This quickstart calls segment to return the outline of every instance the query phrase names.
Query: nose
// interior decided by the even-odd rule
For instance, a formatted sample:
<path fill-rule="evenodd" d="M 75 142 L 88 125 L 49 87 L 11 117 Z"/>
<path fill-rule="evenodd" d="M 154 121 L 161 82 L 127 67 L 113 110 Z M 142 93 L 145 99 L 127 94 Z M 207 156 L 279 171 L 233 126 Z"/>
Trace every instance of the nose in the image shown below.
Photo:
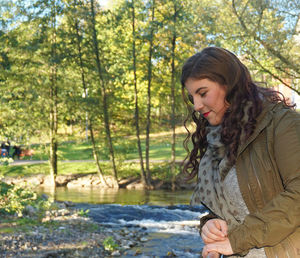
<path fill-rule="evenodd" d="M 200 112 L 202 110 L 203 106 L 204 106 L 202 101 L 200 100 L 202 99 L 198 99 L 194 98 L 194 110 L 198 112 Z"/>

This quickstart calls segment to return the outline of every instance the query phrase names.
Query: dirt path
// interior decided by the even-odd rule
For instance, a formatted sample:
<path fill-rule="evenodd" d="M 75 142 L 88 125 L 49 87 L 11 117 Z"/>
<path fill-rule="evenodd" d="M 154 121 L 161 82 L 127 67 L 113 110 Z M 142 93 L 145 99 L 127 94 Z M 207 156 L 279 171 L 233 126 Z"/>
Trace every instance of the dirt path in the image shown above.
<path fill-rule="evenodd" d="M 14 162 L 10 163 L 10 166 L 26 165 L 39 164 L 48 163 L 48 160 L 15 160 Z M 96 162 L 93 160 L 64 160 L 58 162 L 65 163 L 75 163 L 92 162 Z M 166 163 L 171 162 L 170 160 L 150 160 L 150 163 Z M 129 160 L 125 160 L 124 163 L 138 163 L 140 162 L 139 159 L 133 159 Z M 106 162 L 111 162 L 108 160 L 100 160 L 101 163 Z M 176 161 L 176 163 L 181 163 L 181 161 Z"/>
<path fill-rule="evenodd" d="M 14 162 L 10 163 L 10 166 L 27 165 L 38 164 L 48 163 L 48 160 L 15 160 Z M 58 161 L 64 163 L 68 163 L 85 162 L 94 162 L 94 160 L 67 160 L 63 161 Z"/>

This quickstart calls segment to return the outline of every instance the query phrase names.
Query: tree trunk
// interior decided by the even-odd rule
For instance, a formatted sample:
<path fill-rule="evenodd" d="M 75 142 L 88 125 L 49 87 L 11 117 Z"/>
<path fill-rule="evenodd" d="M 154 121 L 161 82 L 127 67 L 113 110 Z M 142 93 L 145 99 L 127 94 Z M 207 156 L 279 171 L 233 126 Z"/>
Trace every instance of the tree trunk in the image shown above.
<path fill-rule="evenodd" d="M 171 156 L 171 161 L 172 181 L 172 188 L 174 188 L 175 170 L 175 161 L 176 157 L 175 153 L 176 149 L 175 145 L 176 143 L 175 120 L 175 68 L 175 56 L 176 40 L 177 36 L 176 31 L 177 9 L 177 5 L 175 1 L 174 3 L 174 7 L 173 26 L 174 26 L 173 31 L 172 41 L 171 56 L 171 116 L 172 136 L 172 140 L 171 147 L 172 151 Z"/>
<path fill-rule="evenodd" d="M 142 150 L 141 145 L 140 137 L 139 118 L 138 96 L 137 84 L 136 65 L 136 52 L 135 45 L 136 41 L 135 32 L 135 11 L 134 0 L 132 0 L 132 31 L 133 41 L 132 45 L 133 53 L 133 64 L 134 82 L 135 102 L 135 117 L 136 133 L 138 148 L 141 170 L 141 178 L 142 184 L 146 187 L 149 185 L 147 181 L 147 180 L 144 167 Z"/>
<path fill-rule="evenodd" d="M 91 16 L 93 35 L 93 41 L 95 56 L 95 58 L 98 74 L 100 86 L 101 95 L 101 99 L 104 117 L 105 130 L 110 154 L 110 158 L 112 162 L 114 176 L 116 183 L 118 180 L 117 170 L 115 162 L 114 152 L 111 135 L 110 126 L 109 115 L 108 111 L 107 98 L 105 82 L 104 82 L 102 69 L 99 55 L 99 51 L 95 21 L 95 19 L 94 0 L 90 0 L 91 6 Z"/>
<path fill-rule="evenodd" d="M 153 0 L 152 3 L 152 7 L 151 28 L 149 44 L 150 43 L 149 49 L 148 70 L 148 77 L 147 98 L 147 110 L 146 139 L 146 146 L 145 150 L 146 160 L 146 170 L 148 183 L 151 184 L 151 175 L 149 163 L 149 155 L 150 143 L 150 139 L 149 134 L 150 136 L 151 116 L 151 90 L 152 70 L 152 60 L 153 48 L 153 44 L 154 24 L 153 26 L 155 11 L 155 0 Z"/>
<path fill-rule="evenodd" d="M 57 150 L 58 146 L 57 139 L 58 119 L 57 118 L 58 114 L 57 105 L 57 64 L 52 61 L 56 59 L 57 55 L 56 48 L 56 6 L 54 1 L 51 11 L 51 26 L 53 30 L 51 41 L 50 43 L 51 45 L 50 79 L 50 167 L 51 185 L 56 186 L 57 166 Z"/>
<path fill-rule="evenodd" d="M 58 146 L 57 139 L 57 103 L 56 99 L 57 95 L 56 86 L 55 84 L 56 82 L 54 78 L 57 74 L 52 74 L 51 76 L 52 83 L 51 81 L 50 92 L 51 105 L 50 112 L 50 167 L 51 185 L 55 186 L 56 185 L 55 180 L 56 182 L 57 170 L 57 150 Z"/>
<path fill-rule="evenodd" d="M 101 168 L 99 163 L 99 159 L 97 153 L 96 145 L 95 143 L 94 134 L 91 121 L 89 121 L 89 127 L 90 135 L 92 143 L 93 149 L 93 156 L 95 160 L 97 168 L 97 173 L 100 179 L 101 183 L 105 185 L 110 187 L 106 181 L 103 175 L 103 172 Z"/>
<path fill-rule="evenodd" d="M 103 175 L 103 173 L 100 164 L 95 142 L 92 122 L 93 121 L 89 120 L 89 115 L 87 110 L 86 112 L 86 125 L 90 132 L 91 140 L 92 141 L 93 155 L 97 168 L 97 173 L 102 184 L 108 186 L 108 185 Z M 75 25 L 77 41 L 77 46 L 79 63 L 81 75 L 82 85 L 84 93 L 84 97 L 87 98 L 87 89 L 85 79 L 85 75 L 83 65 L 82 55 L 81 46 L 81 42 L 79 32 L 78 20 L 76 17 L 74 26 Z M 76 8 L 76 0 L 74 2 Z"/>

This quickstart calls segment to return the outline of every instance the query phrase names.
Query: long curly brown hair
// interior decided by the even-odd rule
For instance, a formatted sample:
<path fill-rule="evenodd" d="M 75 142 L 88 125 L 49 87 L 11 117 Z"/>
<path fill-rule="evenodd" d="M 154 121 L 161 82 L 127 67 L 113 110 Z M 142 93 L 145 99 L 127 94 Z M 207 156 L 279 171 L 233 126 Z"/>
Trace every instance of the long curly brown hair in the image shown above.
<path fill-rule="evenodd" d="M 183 145 L 188 152 L 188 154 L 184 161 L 183 171 L 187 176 L 187 181 L 193 178 L 197 175 L 199 163 L 207 148 L 206 132 L 206 128 L 210 123 L 197 112 L 192 109 L 185 91 L 185 84 L 188 79 L 208 79 L 226 86 L 226 93 L 225 100 L 229 103 L 229 107 L 225 113 L 223 118 L 221 136 L 221 140 L 225 147 L 225 153 L 231 165 L 234 165 L 236 161 L 238 146 L 252 134 L 256 125 L 256 119 L 262 111 L 264 101 L 269 101 L 275 103 L 282 102 L 289 107 L 284 98 L 279 92 L 270 89 L 259 87 L 254 83 L 246 66 L 232 53 L 226 49 L 214 47 L 207 47 L 187 60 L 182 69 L 181 81 L 183 98 L 189 110 L 189 117 L 185 120 L 184 125 L 188 133 Z M 196 125 L 196 129 L 193 134 L 188 130 L 186 124 L 190 119 L 190 115 Z M 245 104 L 250 105 L 247 112 L 248 120 L 244 121 Z M 194 148 L 189 152 L 188 144 L 191 139 Z M 242 130 L 245 136 L 241 139 Z"/>

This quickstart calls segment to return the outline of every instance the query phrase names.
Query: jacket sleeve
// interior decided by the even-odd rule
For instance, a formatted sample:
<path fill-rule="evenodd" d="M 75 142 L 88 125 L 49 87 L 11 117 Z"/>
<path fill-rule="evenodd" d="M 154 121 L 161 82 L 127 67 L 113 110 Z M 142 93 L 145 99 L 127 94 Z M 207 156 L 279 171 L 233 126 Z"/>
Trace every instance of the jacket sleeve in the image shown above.
<path fill-rule="evenodd" d="M 294 112 L 287 112 L 287 114 L 278 121 L 274 130 L 274 139 L 273 152 L 283 185 L 284 190 L 276 195 L 273 199 L 266 204 L 263 209 L 257 212 L 248 214 L 243 223 L 231 231 L 228 236 L 234 253 L 242 253 L 252 248 L 258 248 L 270 246 L 274 246 L 291 234 L 300 226 L 300 115 Z"/>

